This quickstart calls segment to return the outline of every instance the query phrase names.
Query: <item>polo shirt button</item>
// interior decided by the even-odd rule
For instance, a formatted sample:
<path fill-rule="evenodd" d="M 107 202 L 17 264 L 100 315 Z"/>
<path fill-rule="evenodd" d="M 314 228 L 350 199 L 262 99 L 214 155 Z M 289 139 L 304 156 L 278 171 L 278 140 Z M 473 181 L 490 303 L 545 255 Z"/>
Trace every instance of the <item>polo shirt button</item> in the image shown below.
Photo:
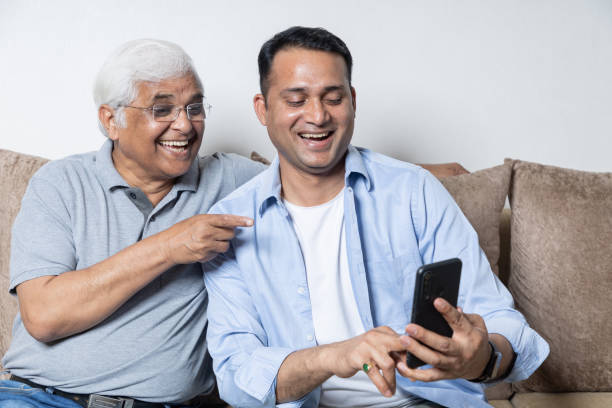
<path fill-rule="evenodd" d="M 136 194 L 132 192 L 130 192 L 129 195 L 132 199 L 136 199 Z"/>
<path fill-rule="evenodd" d="M 305 293 L 305 289 L 303 287 L 299 287 L 297 291 L 299 293 L 297 294 L 303 295 Z"/>
<path fill-rule="evenodd" d="M 313 340 L 313 336 L 312 335 L 308 335 L 306 338 L 309 342 Z"/>

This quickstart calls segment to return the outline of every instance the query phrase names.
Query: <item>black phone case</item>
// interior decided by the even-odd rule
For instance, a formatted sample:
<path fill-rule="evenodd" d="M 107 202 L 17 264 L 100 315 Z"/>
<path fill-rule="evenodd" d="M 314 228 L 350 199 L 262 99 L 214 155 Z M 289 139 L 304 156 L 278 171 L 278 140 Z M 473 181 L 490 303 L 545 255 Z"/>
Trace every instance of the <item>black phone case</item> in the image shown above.
<path fill-rule="evenodd" d="M 437 297 L 442 297 L 456 308 L 460 281 L 461 270 L 462 264 L 460 259 L 456 258 L 421 266 L 417 271 L 413 302 L 411 322 L 444 336 L 452 337 L 453 331 L 444 318 L 434 307 L 433 302 Z M 426 364 L 418 358 L 408 352 L 407 361 L 408 367 L 415 368 Z"/>

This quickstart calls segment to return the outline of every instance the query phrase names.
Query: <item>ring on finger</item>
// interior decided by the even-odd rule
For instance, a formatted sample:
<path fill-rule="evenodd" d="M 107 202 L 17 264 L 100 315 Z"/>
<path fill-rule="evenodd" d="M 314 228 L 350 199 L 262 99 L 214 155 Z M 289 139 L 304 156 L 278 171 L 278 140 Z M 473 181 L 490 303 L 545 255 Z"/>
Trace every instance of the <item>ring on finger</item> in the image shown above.
<path fill-rule="evenodd" d="M 373 364 L 368 363 L 364 363 L 362 367 L 363 370 L 366 374 L 372 369 L 373 365 Z"/>

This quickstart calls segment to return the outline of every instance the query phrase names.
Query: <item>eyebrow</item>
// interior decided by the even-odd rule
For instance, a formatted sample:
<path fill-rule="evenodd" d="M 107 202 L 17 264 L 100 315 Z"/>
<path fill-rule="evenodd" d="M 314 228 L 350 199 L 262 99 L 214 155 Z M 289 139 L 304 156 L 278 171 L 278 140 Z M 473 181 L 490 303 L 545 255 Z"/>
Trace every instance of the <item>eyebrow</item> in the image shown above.
<path fill-rule="evenodd" d="M 156 101 L 164 99 L 170 99 L 174 97 L 174 95 L 170 94 L 157 94 L 153 97 L 153 101 Z"/>
<path fill-rule="evenodd" d="M 171 94 L 156 94 L 153 98 L 153 102 L 155 102 L 161 100 L 173 99 L 175 95 Z M 193 95 L 190 99 L 190 101 L 200 100 L 204 98 L 204 95 L 200 92 L 198 93 Z"/>
<path fill-rule="evenodd" d="M 280 92 L 281 94 L 294 93 L 305 93 L 307 89 L 308 88 L 302 87 L 296 87 L 292 88 L 287 88 L 283 90 Z M 326 93 L 336 91 L 345 91 L 344 86 L 338 85 L 332 85 L 324 88 L 324 93 Z"/>

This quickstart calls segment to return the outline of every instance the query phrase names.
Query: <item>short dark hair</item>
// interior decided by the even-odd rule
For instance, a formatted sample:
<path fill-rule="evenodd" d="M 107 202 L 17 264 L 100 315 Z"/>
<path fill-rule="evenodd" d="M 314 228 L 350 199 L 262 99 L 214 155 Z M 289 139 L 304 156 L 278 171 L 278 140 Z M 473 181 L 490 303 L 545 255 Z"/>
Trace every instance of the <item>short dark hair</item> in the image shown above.
<path fill-rule="evenodd" d="M 352 56 L 347 46 L 341 39 L 330 32 L 322 28 L 315 28 L 298 26 L 294 26 L 276 34 L 270 39 L 264 43 L 260 50 L 258 57 L 258 61 L 260 80 L 260 88 L 263 95 L 266 96 L 269 86 L 269 75 L 273 60 L 276 54 L 283 49 L 294 48 L 301 48 L 324 51 L 339 54 L 344 60 L 346 65 L 349 84 L 351 84 L 352 62 Z"/>

